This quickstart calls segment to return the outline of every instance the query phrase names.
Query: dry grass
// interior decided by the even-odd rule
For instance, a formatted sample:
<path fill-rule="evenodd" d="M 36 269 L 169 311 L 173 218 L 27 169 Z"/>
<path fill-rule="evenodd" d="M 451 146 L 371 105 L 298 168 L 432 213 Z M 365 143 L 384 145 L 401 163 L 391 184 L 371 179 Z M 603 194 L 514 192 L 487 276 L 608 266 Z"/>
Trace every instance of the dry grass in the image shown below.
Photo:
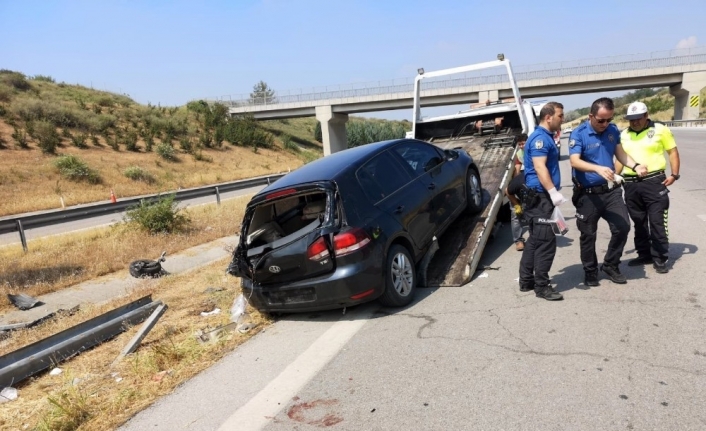
<path fill-rule="evenodd" d="M 35 296 L 59 290 L 69 286 L 107 274 L 126 269 L 130 262 L 137 259 L 155 259 L 164 251 L 170 254 L 220 238 L 238 233 L 245 207 L 252 194 L 234 199 L 224 200 L 220 206 L 213 204 L 194 207 L 185 210 L 192 221 L 190 229 L 185 233 L 165 235 L 149 235 L 123 223 L 109 227 L 34 240 L 28 243 L 29 252 L 25 254 L 19 244 L 0 248 L 0 311 L 11 307 L 6 293 L 24 293 Z"/>
<path fill-rule="evenodd" d="M 0 429 L 79 430 L 112 430 L 161 397 L 173 391 L 177 386 L 207 368 L 268 325 L 272 320 L 252 309 L 248 310 L 257 326 L 247 334 L 231 333 L 214 343 L 200 344 L 193 333 L 229 323 L 229 309 L 240 288 L 236 278 L 223 275 L 227 258 L 206 267 L 188 273 L 155 280 L 144 280 L 130 296 L 105 305 L 83 308 L 75 315 L 52 320 L 34 329 L 18 331 L 9 339 L 0 344 L 4 351 L 14 350 L 63 330 L 148 294 L 155 300 L 162 300 L 169 308 L 145 339 L 135 353 L 127 357 L 114 368 L 109 367 L 127 342 L 133 337 L 139 327 L 133 328 L 119 336 L 59 365 L 63 373 L 54 377 L 45 372 L 20 384 L 18 399 L 3 405 L 0 417 Z M 216 306 L 225 312 L 207 317 L 200 316 L 200 311 L 211 311 Z M 221 287 L 221 291 L 206 293 L 207 287 Z"/>
<path fill-rule="evenodd" d="M 259 149 L 255 152 L 248 148 L 236 147 L 226 143 L 221 149 L 203 149 L 202 154 L 213 161 L 197 161 L 190 154 L 178 153 L 179 162 L 167 162 L 155 153 L 121 151 L 117 153 L 101 140 L 102 144 L 99 148 L 90 143 L 88 149 L 77 149 L 65 137 L 63 146 L 57 150 L 58 154 L 66 155 L 71 154 L 81 158 L 89 167 L 99 171 L 102 182 L 95 185 L 63 179 L 53 164 L 56 156 L 42 154 L 35 143 L 30 140 L 30 149 L 17 149 L 13 144 L 0 151 L 0 216 L 43 210 L 61 208 L 61 196 L 66 206 L 109 200 L 111 188 L 118 198 L 150 194 L 230 181 L 292 170 L 300 166 L 307 160 L 321 156 L 320 146 L 310 145 L 309 150 L 296 155 L 281 149 Z M 125 168 L 137 165 L 152 175 L 156 181 L 152 183 L 131 180 L 124 175 Z M 11 137 L 13 129 L 0 120 L 0 138 L 9 143 L 15 142 Z M 309 121 L 299 125 L 307 130 L 312 119 L 301 119 Z M 138 145 L 143 148 L 144 144 L 140 141 Z"/>

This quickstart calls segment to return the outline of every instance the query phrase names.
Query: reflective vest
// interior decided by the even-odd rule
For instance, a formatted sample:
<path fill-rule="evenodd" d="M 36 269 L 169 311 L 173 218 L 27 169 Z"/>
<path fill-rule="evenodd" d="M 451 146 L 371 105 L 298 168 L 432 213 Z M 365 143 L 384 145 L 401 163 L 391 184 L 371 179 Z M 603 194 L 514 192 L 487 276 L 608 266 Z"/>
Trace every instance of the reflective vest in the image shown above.
<path fill-rule="evenodd" d="M 675 148 L 676 144 L 672 133 L 669 128 L 661 124 L 650 121 L 647 128 L 638 133 L 628 128 L 622 131 L 620 142 L 625 152 L 637 163 L 646 167 L 650 173 L 658 171 L 665 170 L 667 161 L 664 156 L 664 152 Z M 622 175 L 627 176 L 635 176 L 636 174 L 632 169 L 627 166 L 623 168 Z"/>

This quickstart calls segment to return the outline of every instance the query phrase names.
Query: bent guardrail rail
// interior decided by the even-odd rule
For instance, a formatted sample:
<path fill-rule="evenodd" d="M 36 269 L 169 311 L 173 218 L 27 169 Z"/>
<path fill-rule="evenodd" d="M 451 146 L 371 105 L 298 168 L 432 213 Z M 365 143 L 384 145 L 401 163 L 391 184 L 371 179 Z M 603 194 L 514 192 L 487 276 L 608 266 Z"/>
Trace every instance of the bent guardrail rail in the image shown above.
<path fill-rule="evenodd" d="M 37 213 L 6 217 L 0 218 L 0 234 L 19 232 L 23 248 L 27 250 L 26 240 L 24 236 L 24 230 L 80 220 L 108 214 L 122 212 L 144 200 L 153 201 L 164 195 L 175 195 L 175 200 L 179 201 L 215 195 L 218 203 L 220 203 L 220 193 L 238 190 L 260 185 L 268 185 L 287 174 L 276 174 L 265 176 L 201 187 L 122 199 L 114 203 L 108 202 L 84 205 L 65 209 L 48 211 Z"/>

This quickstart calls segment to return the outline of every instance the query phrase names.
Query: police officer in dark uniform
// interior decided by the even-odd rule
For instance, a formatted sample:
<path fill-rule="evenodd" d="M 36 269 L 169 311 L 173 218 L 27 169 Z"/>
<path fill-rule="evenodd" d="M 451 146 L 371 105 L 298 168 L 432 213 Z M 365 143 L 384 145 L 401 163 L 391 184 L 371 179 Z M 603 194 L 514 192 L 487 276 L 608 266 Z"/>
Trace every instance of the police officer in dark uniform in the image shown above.
<path fill-rule="evenodd" d="M 549 274 L 556 252 L 556 237 L 549 222 L 555 207 L 567 201 L 557 189 L 560 188 L 560 177 L 558 151 L 553 136 L 556 131 L 560 129 L 564 117 L 562 104 L 555 102 L 548 102 L 540 109 L 540 124 L 530 136 L 525 146 L 524 164 L 525 168 L 525 185 L 528 190 L 524 213 L 529 225 L 530 236 L 526 242 L 520 262 L 520 291 L 525 292 L 534 290 L 537 297 L 549 300 L 560 300 L 564 297 L 549 285 Z"/>
<path fill-rule="evenodd" d="M 640 166 L 625 152 L 620 144 L 620 131 L 612 122 L 615 107 L 611 98 L 598 98 L 591 106 L 588 121 L 584 122 L 571 133 L 569 143 L 570 162 L 573 169 L 574 194 L 572 200 L 576 208 L 577 227 L 580 232 L 580 254 L 585 274 L 584 285 L 589 286 L 598 286 L 598 264 L 595 247 L 598 222 L 601 217 L 608 222 L 611 233 L 611 237 L 601 269 L 615 283 L 623 284 L 628 282 L 619 269 L 620 261 L 630 228 L 628 212 L 623 196 L 620 178 L 616 179 L 614 171 L 614 157 L 623 164 L 636 169 L 637 175 L 644 176 L 647 172 L 644 166 Z"/>
<path fill-rule="evenodd" d="M 629 214 L 634 223 L 634 242 L 638 257 L 628 262 L 628 266 L 637 266 L 652 263 L 657 273 L 667 273 L 669 242 L 668 234 L 669 186 L 679 179 L 680 157 L 673 135 L 668 127 L 650 120 L 647 106 L 643 102 L 636 101 L 629 106 L 625 117 L 631 125 L 621 133 L 621 144 L 626 152 L 647 168 L 648 172 L 644 177 L 638 177 L 631 168 L 616 162 L 616 172 L 621 172 L 625 179 L 625 198 Z M 666 176 L 665 171 L 666 167 L 665 152 L 667 153 L 672 175 Z"/>

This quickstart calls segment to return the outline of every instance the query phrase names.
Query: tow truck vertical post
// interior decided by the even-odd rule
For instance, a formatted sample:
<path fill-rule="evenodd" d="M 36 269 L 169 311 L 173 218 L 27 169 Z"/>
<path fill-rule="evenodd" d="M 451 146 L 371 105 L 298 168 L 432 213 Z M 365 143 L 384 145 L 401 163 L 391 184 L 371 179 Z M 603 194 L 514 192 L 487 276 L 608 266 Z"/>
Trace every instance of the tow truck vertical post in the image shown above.
<path fill-rule="evenodd" d="M 492 232 L 500 208 L 505 198 L 503 190 L 509 180 L 513 157 L 516 153 L 516 136 L 522 133 L 530 134 L 536 126 L 536 120 L 530 103 L 522 100 L 514 76 L 510 62 L 500 53 L 497 60 L 471 65 L 429 72 L 419 69 L 414 82 L 412 137 L 429 142 L 443 149 L 463 150 L 470 154 L 479 170 L 483 193 L 484 208 L 482 212 L 473 216 L 463 215 L 456 219 L 439 239 L 439 247 L 425 271 L 427 286 L 460 286 L 469 282 L 474 274 L 485 246 Z M 471 109 L 448 115 L 431 118 L 422 118 L 421 112 L 422 96 L 421 83 L 425 79 L 498 67 L 506 68 L 513 100 L 503 100 L 499 93 L 506 90 L 498 89 L 497 101 L 478 100 L 479 105 L 471 105 Z"/>

